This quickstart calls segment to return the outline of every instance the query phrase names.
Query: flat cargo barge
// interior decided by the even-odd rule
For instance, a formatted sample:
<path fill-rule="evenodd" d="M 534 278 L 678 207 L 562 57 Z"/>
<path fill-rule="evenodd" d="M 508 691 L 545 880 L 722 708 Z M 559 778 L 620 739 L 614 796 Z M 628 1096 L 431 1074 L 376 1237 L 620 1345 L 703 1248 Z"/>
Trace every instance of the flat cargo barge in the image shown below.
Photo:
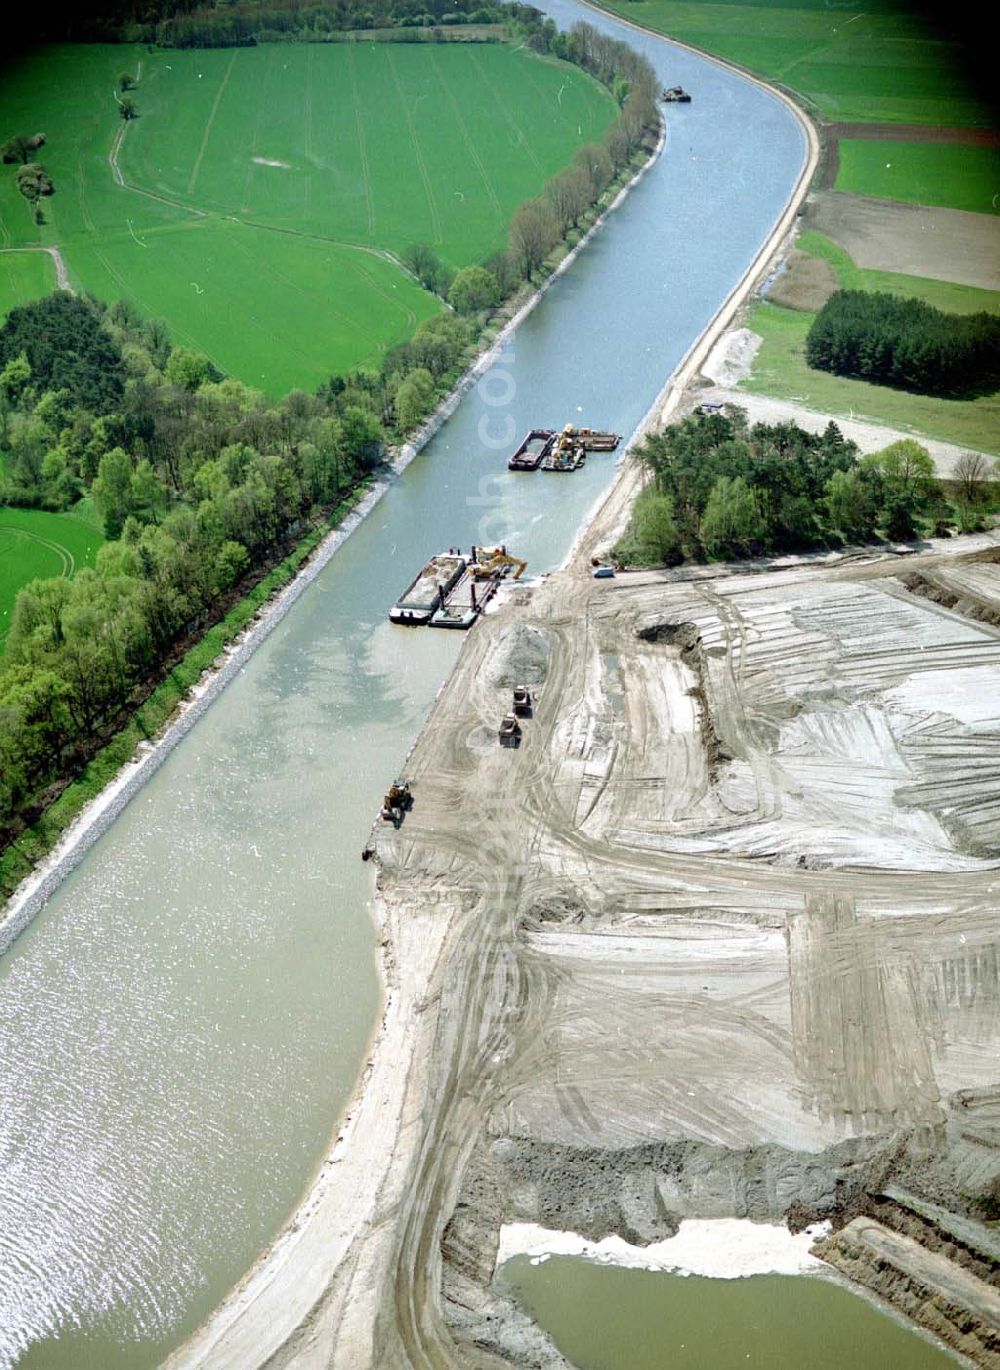
<path fill-rule="evenodd" d="M 578 429 L 570 429 L 570 436 L 575 438 L 586 450 L 595 451 L 615 451 L 621 440 L 620 435 L 615 433 L 591 429 L 587 427 L 582 427 Z"/>
<path fill-rule="evenodd" d="M 620 434 L 567 424 L 561 430 L 531 429 L 508 461 L 508 469 L 516 471 L 537 471 L 570 472 L 578 469 L 584 464 L 588 451 L 612 452 L 617 448 L 621 440 Z"/>
<path fill-rule="evenodd" d="M 468 564 L 468 559 L 457 552 L 450 551 L 431 558 L 389 612 L 390 621 L 398 624 L 417 626 L 428 623 L 436 611 L 444 605 L 448 594 L 461 578 Z"/>
<path fill-rule="evenodd" d="M 389 612 L 392 623 L 410 626 L 429 624 L 434 627 L 468 629 L 495 594 L 501 583 L 509 576 L 518 580 L 526 567 L 526 562 L 508 554 L 506 547 L 473 547 L 466 558 L 459 549 L 452 549 L 431 559 Z"/>
<path fill-rule="evenodd" d="M 510 470 L 531 471 L 537 470 L 543 459 L 550 450 L 556 437 L 554 430 L 544 429 L 531 429 L 507 463 Z"/>
<path fill-rule="evenodd" d="M 463 574 L 441 607 L 431 616 L 430 625 L 437 628 L 468 629 L 495 593 L 500 579 L 494 578 L 478 581 L 471 566 Z"/>

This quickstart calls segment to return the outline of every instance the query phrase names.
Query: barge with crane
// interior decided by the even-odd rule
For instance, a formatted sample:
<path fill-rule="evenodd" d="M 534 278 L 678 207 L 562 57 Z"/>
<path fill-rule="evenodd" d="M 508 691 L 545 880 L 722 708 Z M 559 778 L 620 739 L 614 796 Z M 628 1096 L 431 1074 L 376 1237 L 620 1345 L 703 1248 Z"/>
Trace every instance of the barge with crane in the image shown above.
<path fill-rule="evenodd" d="M 473 546 L 467 556 L 459 549 L 450 549 L 431 558 L 389 611 L 390 622 L 404 626 L 430 626 L 442 628 L 469 629 L 506 579 L 518 580 L 526 568 L 527 562 L 508 553 L 506 546 Z"/>
<path fill-rule="evenodd" d="M 534 471 L 539 470 L 565 472 L 576 470 L 583 465 L 589 451 L 614 451 L 621 440 L 620 434 L 567 424 L 561 430 L 538 428 L 530 429 L 508 461 L 508 469 L 515 471 Z"/>

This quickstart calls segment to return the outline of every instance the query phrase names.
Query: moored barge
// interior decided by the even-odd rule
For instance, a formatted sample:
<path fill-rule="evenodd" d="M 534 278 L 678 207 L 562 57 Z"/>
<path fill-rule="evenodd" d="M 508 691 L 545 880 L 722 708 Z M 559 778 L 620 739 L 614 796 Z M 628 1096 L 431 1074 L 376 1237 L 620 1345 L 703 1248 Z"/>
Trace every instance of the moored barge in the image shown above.
<path fill-rule="evenodd" d="M 548 429 L 531 429 L 508 461 L 508 469 L 518 471 L 532 471 L 537 470 L 543 459 L 551 449 L 556 437 L 554 430 Z"/>
<path fill-rule="evenodd" d="M 389 614 L 390 622 L 409 626 L 419 626 L 429 622 L 436 611 L 444 605 L 448 594 L 461 578 L 468 564 L 468 559 L 453 550 L 432 557 L 392 607 Z"/>
<path fill-rule="evenodd" d="M 428 624 L 435 627 L 469 629 L 506 578 L 519 579 L 527 565 L 525 561 L 508 554 L 506 547 L 474 547 L 467 558 L 456 548 L 432 558 L 389 612 L 390 621 L 409 626 Z"/>

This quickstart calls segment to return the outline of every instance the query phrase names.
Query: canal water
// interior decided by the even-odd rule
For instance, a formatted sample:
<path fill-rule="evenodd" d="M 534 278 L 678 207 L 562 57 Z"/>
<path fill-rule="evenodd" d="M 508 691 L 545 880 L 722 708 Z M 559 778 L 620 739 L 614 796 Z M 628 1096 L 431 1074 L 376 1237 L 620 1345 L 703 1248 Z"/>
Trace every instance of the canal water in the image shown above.
<path fill-rule="evenodd" d="M 614 457 L 596 455 L 574 476 L 509 474 L 503 458 L 525 428 L 574 421 L 630 433 L 676 365 L 749 264 L 787 200 L 805 156 L 804 135 L 782 105 L 743 80 L 657 39 L 643 39 L 567 0 L 549 6 L 561 25 L 583 17 L 644 46 L 665 80 L 693 90 L 693 104 L 669 109 L 665 155 L 520 328 L 504 356 L 345 546 L 0 963 L 0 1370 L 127 1370 L 154 1365 L 209 1313 L 285 1223 L 315 1172 L 358 1075 L 380 1006 L 368 902 L 371 872 L 358 858 L 385 785 L 397 772 L 461 646 L 461 634 L 391 629 L 384 614 L 427 555 L 443 547 L 507 541 L 538 574 L 562 560 L 586 513 L 611 479 Z"/>
<path fill-rule="evenodd" d="M 522 1255 L 505 1262 L 496 1281 L 551 1337 L 559 1349 L 580 1370 L 783 1370 L 953 1370 L 957 1360 L 937 1345 L 885 1313 L 864 1298 L 830 1279 L 812 1276 L 756 1275 L 732 1280 L 619 1267 L 573 1256 L 555 1256 L 539 1261 Z"/>

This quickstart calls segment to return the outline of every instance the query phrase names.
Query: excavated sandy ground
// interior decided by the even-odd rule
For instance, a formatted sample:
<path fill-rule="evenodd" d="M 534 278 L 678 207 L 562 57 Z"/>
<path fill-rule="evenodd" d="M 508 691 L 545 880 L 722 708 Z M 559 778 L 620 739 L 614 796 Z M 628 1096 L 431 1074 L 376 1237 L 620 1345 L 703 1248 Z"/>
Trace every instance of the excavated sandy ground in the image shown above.
<path fill-rule="evenodd" d="M 367 1242 L 378 1253 L 338 1309 L 362 1294 L 380 1312 L 363 1345 L 340 1338 L 335 1365 L 363 1352 L 379 1364 L 553 1363 L 551 1349 L 488 1291 L 501 1222 L 515 1221 L 646 1242 L 670 1237 L 682 1217 L 850 1217 L 859 1195 L 896 1173 L 948 1207 L 1000 1173 L 996 1105 L 1000 1082 L 1000 630 L 904 588 L 904 572 L 988 599 L 999 596 L 996 537 L 946 541 L 917 556 L 882 555 L 590 578 L 588 554 L 620 517 L 624 481 L 570 568 L 515 596 L 477 628 L 411 759 L 416 805 L 399 832 L 379 831 L 380 887 L 391 927 L 418 916 L 438 955 L 411 1075 L 414 1113 L 396 1152 L 390 1221 Z M 515 682 L 536 683 L 536 708 L 517 751 L 499 747 L 495 731 Z"/>
<path fill-rule="evenodd" d="M 520 587 L 472 633 L 410 760 L 415 805 L 398 831 L 383 824 L 375 836 L 388 1003 L 360 1103 L 309 1204 L 276 1253 L 182 1360 L 232 1368 L 260 1362 L 268 1333 L 254 1313 L 279 1303 L 297 1327 L 269 1344 L 271 1367 L 560 1365 L 555 1348 L 491 1286 L 502 1225 L 528 1222 L 598 1242 L 613 1235 L 641 1245 L 671 1238 L 684 1218 L 844 1224 L 861 1215 L 901 1233 L 888 1266 L 872 1244 L 846 1238 L 827 1258 L 986 1365 L 1000 1364 L 1000 1329 L 986 1324 L 996 1301 L 979 1288 L 1000 1266 L 970 1254 L 987 1240 L 973 1201 L 1000 1172 L 1000 629 L 967 611 L 1000 610 L 996 534 L 949 540 L 917 553 L 812 558 L 591 579 L 590 557 L 620 526 L 641 475 L 630 463 L 567 568 L 534 587 Z M 499 747 L 496 727 L 521 681 L 537 695 L 518 750 Z"/>

